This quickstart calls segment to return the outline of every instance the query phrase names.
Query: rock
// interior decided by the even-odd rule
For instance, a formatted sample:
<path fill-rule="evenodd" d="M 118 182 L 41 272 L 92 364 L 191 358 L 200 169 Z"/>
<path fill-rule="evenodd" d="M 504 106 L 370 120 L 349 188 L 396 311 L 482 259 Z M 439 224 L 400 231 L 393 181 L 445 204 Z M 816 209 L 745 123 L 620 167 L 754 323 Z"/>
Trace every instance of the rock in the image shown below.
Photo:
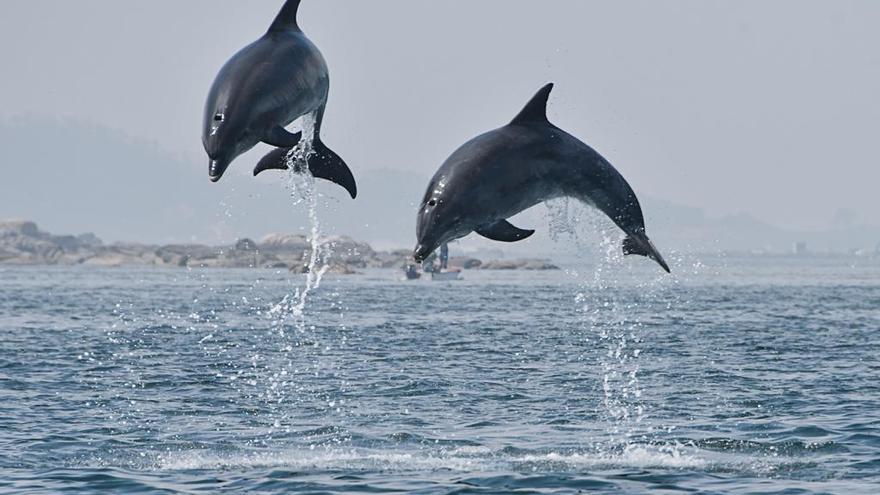
<path fill-rule="evenodd" d="M 86 259 L 81 264 L 88 266 L 109 267 L 121 267 L 127 265 L 128 258 L 122 255 L 118 254 L 107 253 L 105 254 Z"/>
<path fill-rule="evenodd" d="M 93 248 L 98 248 L 103 246 L 103 241 L 95 235 L 91 233 L 82 234 L 77 237 L 78 243 L 82 246 Z"/>
<path fill-rule="evenodd" d="M 336 263 L 330 266 L 327 272 L 328 274 L 341 275 L 352 275 L 357 274 L 356 270 L 355 270 L 350 266 L 343 264 Z"/>
<path fill-rule="evenodd" d="M 368 267 L 373 268 L 402 268 L 409 264 L 415 263 L 412 257 L 412 251 L 408 250 L 396 250 L 389 252 L 383 252 L 377 253 L 374 259 L 370 260 Z"/>
<path fill-rule="evenodd" d="M 90 242 L 84 242 L 75 236 L 56 236 L 40 231 L 35 223 L 26 221 L 0 222 L 0 249 L 4 251 L 3 262 L 9 264 L 78 264 L 83 260 L 94 256 L 95 250 L 93 246 L 94 240 L 89 238 L 84 239 Z"/>
<path fill-rule="evenodd" d="M 546 260 L 526 260 L 523 266 L 518 269 L 530 271 L 548 271 L 559 270 L 560 268 Z"/>
<path fill-rule="evenodd" d="M 81 247 L 78 238 L 74 236 L 58 236 L 53 238 L 54 244 L 64 251 L 75 251 Z"/>
<path fill-rule="evenodd" d="M 520 265 L 514 260 L 492 260 L 481 265 L 481 269 L 486 270 L 515 270 Z"/>
<path fill-rule="evenodd" d="M 7 261 L 15 258 L 18 256 L 17 254 L 7 250 L 0 248 L 0 264 L 1 264 Z"/>
<path fill-rule="evenodd" d="M 309 274 L 309 268 L 307 264 L 303 263 L 297 263 L 289 267 L 289 272 L 293 274 Z"/>
<path fill-rule="evenodd" d="M 0 221 L 0 265 L 79 265 L 113 267 L 124 266 L 287 269 L 294 273 L 306 273 L 311 250 L 311 241 L 303 235 L 273 234 L 265 237 L 258 243 L 246 238 L 237 241 L 230 247 L 217 247 L 195 244 L 178 244 L 162 246 L 121 243 L 106 245 L 94 234 L 57 236 L 41 231 L 34 222 L 24 221 Z M 321 264 L 329 264 L 328 273 L 341 274 L 354 274 L 356 270 L 368 268 L 397 269 L 413 263 L 411 251 L 404 249 L 378 253 L 369 245 L 344 236 L 322 238 L 321 242 L 331 256 L 317 261 Z M 479 259 L 468 257 L 457 257 L 450 260 L 450 266 L 463 269 L 509 270 L 551 270 L 559 268 L 543 260 L 501 260 L 483 264 Z"/>
<path fill-rule="evenodd" d="M 475 258 L 465 257 L 454 257 L 449 259 L 449 266 L 451 267 L 465 269 L 479 269 L 483 263 L 481 260 Z"/>
<path fill-rule="evenodd" d="M 376 254 L 372 247 L 365 243 L 359 243 L 348 237 L 333 237 L 326 241 L 332 253 L 332 262 L 360 268 L 366 268 L 371 260 L 375 258 Z"/>
<path fill-rule="evenodd" d="M 285 251 L 289 252 L 294 251 L 303 252 L 307 250 L 311 247 L 310 243 L 306 237 L 302 235 L 274 234 L 270 234 L 262 239 L 259 245 L 259 249 L 266 251 Z"/>
<path fill-rule="evenodd" d="M 253 241 L 249 239 L 245 238 L 237 241 L 234 247 L 235 251 L 244 251 L 251 252 L 257 250 L 257 244 Z"/>
<path fill-rule="evenodd" d="M 156 256 L 161 259 L 164 264 L 172 266 L 185 267 L 196 267 L 212 265 L 216 266 L 215 262 L 220 255 L 219 251 L 215 248 L 201 245 L 169 245 L 157 249 Z"/>
<path fill-rule="evenodd" d="M 521 259 L 517 260 L 493 260 L 481 265 L 479 269 L 486 270 L 526 270 L 530 271 L 551 270 L 557 270 L 560 268 L 545 260 L 529 259 Z"/>
<path fill-rule="evenodd" d="M 326 270 L 325 274 L 346 275 L 352 275 L 357 273 L 352 267 L 343 263 L 332 263 Z M 309 274 L 309 268 L 307 264 L 300 263 L 291 267 L 289 271 L 295 274 Z M 322 264 L 321 268 L 323 268 Z"/>
<path fill-rule="evenodd" d="M 10 235 L 14 234 L 31 237 L 39 237 L 40 232 L 36 223 L 28 221 L 17 221 L 13 220 L 13 221 L 0 222 L 0 236 L 9 234 Z"/>

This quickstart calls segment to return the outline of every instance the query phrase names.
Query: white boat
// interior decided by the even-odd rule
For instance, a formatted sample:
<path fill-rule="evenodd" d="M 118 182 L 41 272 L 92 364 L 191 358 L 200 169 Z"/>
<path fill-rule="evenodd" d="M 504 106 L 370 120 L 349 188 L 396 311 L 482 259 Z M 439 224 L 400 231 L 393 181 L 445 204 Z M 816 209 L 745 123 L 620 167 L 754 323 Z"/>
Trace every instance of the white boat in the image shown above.
<path fill-rule="evenodd" d="M 440 249 L 440 254 L 439 259 L 440 263 L 439 268 L 434 267 L 433 259 L 431 262 L 431 276 L 433 281 L 453 281 L 460 280 L 461 270 L 457 269 L 449 269 L 449 251 L 448 244 L 443 244 Z"/>
<path fill-rule="evenodd" d="M 433 281 L 455 281 L 460 279 L 461 271 L 455 270 L 444 270 L 436 272 L 432 272 L 431 275 Z"/>

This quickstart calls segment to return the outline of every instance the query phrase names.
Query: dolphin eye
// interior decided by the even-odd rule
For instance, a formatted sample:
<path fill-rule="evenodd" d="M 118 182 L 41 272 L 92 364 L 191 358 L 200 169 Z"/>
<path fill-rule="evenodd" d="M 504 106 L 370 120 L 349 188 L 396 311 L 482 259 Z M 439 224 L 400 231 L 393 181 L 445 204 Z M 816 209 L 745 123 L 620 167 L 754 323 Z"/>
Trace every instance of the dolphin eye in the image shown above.
<path fill-rule="evenodd" d="M 428 202 L 428 206 L 433 207 L 437 205 L 437 201 L 434 199 L 433 199 Z"/>
<path fill-rule="evenodd" d="M 213 119 L 216 122 L 223 122 L 225 118 L 225 115 L 222 113 L 216 113 Z"/>

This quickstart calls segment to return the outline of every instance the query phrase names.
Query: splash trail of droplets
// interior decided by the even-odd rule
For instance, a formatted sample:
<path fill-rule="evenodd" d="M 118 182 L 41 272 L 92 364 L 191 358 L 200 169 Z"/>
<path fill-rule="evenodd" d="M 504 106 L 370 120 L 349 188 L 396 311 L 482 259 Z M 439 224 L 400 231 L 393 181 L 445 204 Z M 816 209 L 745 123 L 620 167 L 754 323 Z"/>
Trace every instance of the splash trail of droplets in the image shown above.
<path fill-rule="evenodd" d="M 651 431 L 654 427 L 646 419 L 647 413 L 639 377 L 641 357 L 644 351 L 643 322 L 629 315 L 643 314 L 653 306 L 658 305 L 666 286 L 661 277 L 638 283 L 636 288 L 639 298 L 623 297 L 617 289 L 619 285 L 618 274 L 625 269 L 622 248 L 623 234 L 612 222 L 599 212 L 571 199 L 564 198 L 547 203 L 552 240 L 574 245 L 582 259 L 581 265 L 592 264 L 592 274 L 576 269 L 568 270 L 568 274 L 578 280 L 580 288 L 574 300 L 582 317 L 582 330 L 587 334 L 585 345 L 590 345 L 590 336 L 594 336 L 599 344 L 595 358 L 602 374 L 603 409 L 597 413 L 609 424 L 608 437 L 595 442 L 599 449 L 606 452 L 627 452 L 652 443 Z M 669 450 L 669 445 L 655 445 L 661 450 Z"/>
<path fill-rule="evenodd" d="M 324 276 L 329 268 L 329 260 L 332 254 L 331 244 L 322 238 L 321 225 L 318 212 L 319 206 L 319 196 L 316 190 L 314 177 L 310 174 L 300 172 L 308 169 L 308 160 L 313 151 L 314 116 L 304 118 L 302 125 L 303 138 L 299 145 L 291 151 L 287 158 L 289 171 L 286 187 L 292 199 L 293 206 L 298 207 L 304 205 L 308 211 L 310 226 L 309 238 L 310 248 L 304 269 L 305 275 L 305 284 L 270 310 L 270 315 L 279 319 L 281 325 L 290 320 L 294 321 L 297 330 L 302 333 L 306 327 L 305 310 L 310 292 L 319 289 Z"/>

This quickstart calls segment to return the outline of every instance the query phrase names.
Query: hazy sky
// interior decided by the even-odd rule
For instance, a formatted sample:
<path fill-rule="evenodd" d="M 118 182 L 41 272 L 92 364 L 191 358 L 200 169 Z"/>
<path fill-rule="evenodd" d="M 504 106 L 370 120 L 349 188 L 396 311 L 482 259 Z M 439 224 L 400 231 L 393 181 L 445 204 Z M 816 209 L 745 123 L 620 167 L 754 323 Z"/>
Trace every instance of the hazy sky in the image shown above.
<path fill-rule="evenodd" d="M 875 150 L 880 134 L 880 2 L 873 0 L 638 1 L 526 0 L 304 0 L 299 22 L 323 52 L 331 68 L 332 87 L 324 138 L 360 176 L 381 169 L 407 170 L 428 179 L 446 157 L 469 137 L 506 123 L 544 82 L 557 82 L 550 109 L 551 120 L 604 153 L 642 194 L 703 208 L 714 214 L 747 212 L 782 227 L 807 228 L 826 226 L 839 208 L 853 209 L 863 221 L 880 225 L 880 168 Z M 224 60 L 265 31 L 283 0 L 152 0 L 144 2 L 112 0 L 3 0 L 0 10 L 0 119 L 23 115 L 58 117 L 109 127 L 180 156 L 207 179 L 207 165 L 200 144 L 202 108 L 210 84 Z M 218 197 L 247 178 L 257 155 L 240 158 L 218 189 Z M 20 169 L 28 164 L 0 162 L 0 181 L 23 181 Z M 131 170 L 132 181 L 118 187 L 135 187 L 144 170 Z M 20 188 L 40 188 L 39 182 L 27 181 Z"/>

